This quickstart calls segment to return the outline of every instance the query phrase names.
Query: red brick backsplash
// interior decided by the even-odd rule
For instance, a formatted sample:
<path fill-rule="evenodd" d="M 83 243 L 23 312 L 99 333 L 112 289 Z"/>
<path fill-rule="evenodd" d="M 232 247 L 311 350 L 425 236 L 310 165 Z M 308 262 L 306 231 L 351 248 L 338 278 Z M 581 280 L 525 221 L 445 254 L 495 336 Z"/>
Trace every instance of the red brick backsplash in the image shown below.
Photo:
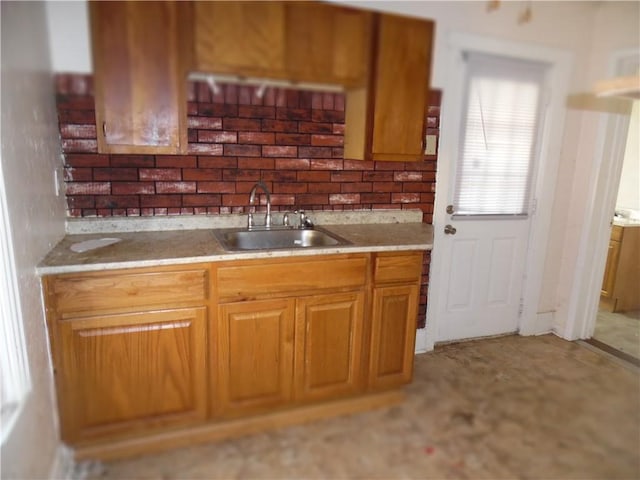
<path fill-rule="evenodd" d="M 86 217 L 222 214 L 243 213 L 248 205 L 248 194 L 255 181 L 264 180 L 271 190 L 273 211 L 285 211 L 296 207 L 312 210 L 422 209 L 424 222 L 432 223 L 437 155 L 425 156 L 423 162 L 368 162 L 343 158 L 344 111 L 345 99 L 342 93 L 312 92 L 267 88 L 261 98 L 256 95 L 254 87 L 221 84 L 219 93 L 214 95 L 205 83 L 190 82 L 188 93 L 188 155 L 106 155 L 97 153 L 97 147 L 92 75 L 60 74 L 55 77 L 60 136 L 65 159 L 64 175 L 69 217 Z M 432 91 L 429 97 L 427 133 L 439 136 L 440 91 Z M 430 254 L 425 254 L 419 326 L 424 325 Z"/>

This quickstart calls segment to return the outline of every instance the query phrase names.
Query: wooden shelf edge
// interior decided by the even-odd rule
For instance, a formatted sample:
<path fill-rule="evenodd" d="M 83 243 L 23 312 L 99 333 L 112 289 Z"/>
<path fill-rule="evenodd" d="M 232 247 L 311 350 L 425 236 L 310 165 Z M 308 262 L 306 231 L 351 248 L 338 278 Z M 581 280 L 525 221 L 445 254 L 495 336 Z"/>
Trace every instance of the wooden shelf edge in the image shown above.
<path fill-rule="evenodd" d="M 594 91 L 597 96 L 606 97 L 621 97 L 634 100 L 640 99 L 640 75 L 633 76 L 619 77 L 606 80 L 600 81 L 595 84 Z"/>
<path fill-rule="evenodd" d="M 375 393 L 328 402 L 289 409 L 249 418 L 215 423 L 154 434 L 148 436 L 111 441 L 103 444 L 86 446 L 79 446 L 75 448 L 74 456 L 77 461 L 89 459 L 96 460 L 110 460 L 130 457 L 198 444 L 219 441 L 273 429 L 306 423 L 325 418 L 351 414 L 395 405 L 404 401 L 406 395 L 401 389 L 380 393 Z"/>

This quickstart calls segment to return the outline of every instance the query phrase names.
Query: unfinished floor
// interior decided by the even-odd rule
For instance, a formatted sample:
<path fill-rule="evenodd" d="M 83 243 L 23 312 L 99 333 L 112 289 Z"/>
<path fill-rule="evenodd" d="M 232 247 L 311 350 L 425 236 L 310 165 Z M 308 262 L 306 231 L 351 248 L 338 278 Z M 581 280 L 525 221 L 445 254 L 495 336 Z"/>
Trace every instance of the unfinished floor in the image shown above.
<path fill-rule="evenodd" d="M 613 313 L 602 310 L 598 310 L 596 325 L 593 338 L 615 349 L 632 356 L 640 361 L 640 310 L 627 312 Z"/>
<path fill-rule="evenodd" d="M 322 421 L 208 445 L 203 445 L 130 460 L 123 460 L 105 464 L 102 471 L 93 473 L 90 478 L 115 479 L 298 479 L 397 478 L 514 479 L 640 479 L 640 378 L 638 370 L 580 345 L 548 335 L 540 337 L 505 337 L 444 346 L 431 353 L 416 356 L 414 383 L 407 388 L 408 397 L 405 403 L 391 408 Z"/>

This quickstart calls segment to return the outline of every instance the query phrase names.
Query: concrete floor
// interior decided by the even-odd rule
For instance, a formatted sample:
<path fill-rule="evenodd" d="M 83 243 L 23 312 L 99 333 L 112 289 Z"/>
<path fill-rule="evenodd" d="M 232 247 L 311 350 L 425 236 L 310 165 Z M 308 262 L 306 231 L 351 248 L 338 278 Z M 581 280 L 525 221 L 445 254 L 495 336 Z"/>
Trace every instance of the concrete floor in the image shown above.
<path fill-rule="evenodd" d="M 539 337 L 504 337 L 443 346 L 430 353 L 416 357 L 414 382 L 408 387 L 408 401 L 395 407 L 292 427 L 215 444 L 197 446 L 156 455 L 105 464 L 101 473 L 95 472 L 89 477 L 99 479 L 208 479 L 223 478 L 254 479 L 316 478 L 323 479 L 351 478 L 560 479 L 640 479 L 640 374 L 638 370 L 577 344 L 548 335 Z"/>
<path fill-rule="evenodd" d="M 596 325 L 593 338 L 610 346 L 615 349 L 630 355 L 640 360 L 640 311 L 613 313 L 602 310 L 598 311 Z"/>

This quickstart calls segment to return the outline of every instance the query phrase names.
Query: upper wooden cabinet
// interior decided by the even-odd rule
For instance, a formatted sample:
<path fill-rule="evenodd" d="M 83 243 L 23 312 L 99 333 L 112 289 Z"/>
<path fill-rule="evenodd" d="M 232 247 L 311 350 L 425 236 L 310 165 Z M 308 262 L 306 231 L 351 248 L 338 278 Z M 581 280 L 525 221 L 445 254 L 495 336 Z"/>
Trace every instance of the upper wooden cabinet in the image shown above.
<path fill-rule="evenodd" d="M 379 19 L 376 62 L 373 83 L 373 125 L 372 160 L 421 160 L 423 155 L 426 119 L 427 98 L 430 76 L 430 64 L 433 23 L 421 20 L 382 14 Z"/>
<path fill-rule="evenodd" d="M 186 5 L 179 2 L 95 2 L 90 2 L 91 29 L 93 52 L 98 150 L 102 153 L 186 153 L 187 146 L 186 109 L 186 63 L 189 57 L 189 50 L 184 48 L 189 39 L 184 34 L 184 21 L 188 19 Z"/>
<path fill-rule="evenodd" d="M 265 76 L 281 78 L 285 71 L 285 10 L 283 2 L 203 2 L 194 2 L 193 15 L 195 62 L 195 70 L 206 72 L 223 73 L 235 75 Z"/>
<path fill-rule="evenodd" d="M 93 48 L 98 149 L 103 153 L 141 153 L 166 154 L 187 153 L 186 81 L 189 71 L 281 80 L 297 83 L 340 85 L 347 89 L 345 120 L 344 157 L 349 159 L 419 161 L 423 158 L 433 30 L 433 22 L 394 15 L 382 14 L 317 2 L 95 2 L 90 3 Z"/>
<path fill-rule="evenodd" d="M 365 83 L 368 71 L 368 54 L 370 45 L 371 13 L 314 2 L 271 2 L 195 2 L 193 13 L 194 37 L 194 69 L 198 71 L 265 78 L 284 79 L 292 81 L 350 85 L 360 85 Z"/>
<path fill-rule="evenodd" d="M 352 89 L 347 92 L 344 158 L 392 161 L 418 161 L 423 160 L 427 102 L 429 88 L 431 55 L 434 24 L 430 21 L 385 14 L 376 15 L 373 67 L 369 85 L 365 88 Z"/>
<path fill-rule="evenodd" d="M 369 69 L 372 14 L 368 12 L 313 2 L 292 2 L 287 4 L 286 53 L 287 70 L 292 80 L 353 86 L 365 85 Z"/>

